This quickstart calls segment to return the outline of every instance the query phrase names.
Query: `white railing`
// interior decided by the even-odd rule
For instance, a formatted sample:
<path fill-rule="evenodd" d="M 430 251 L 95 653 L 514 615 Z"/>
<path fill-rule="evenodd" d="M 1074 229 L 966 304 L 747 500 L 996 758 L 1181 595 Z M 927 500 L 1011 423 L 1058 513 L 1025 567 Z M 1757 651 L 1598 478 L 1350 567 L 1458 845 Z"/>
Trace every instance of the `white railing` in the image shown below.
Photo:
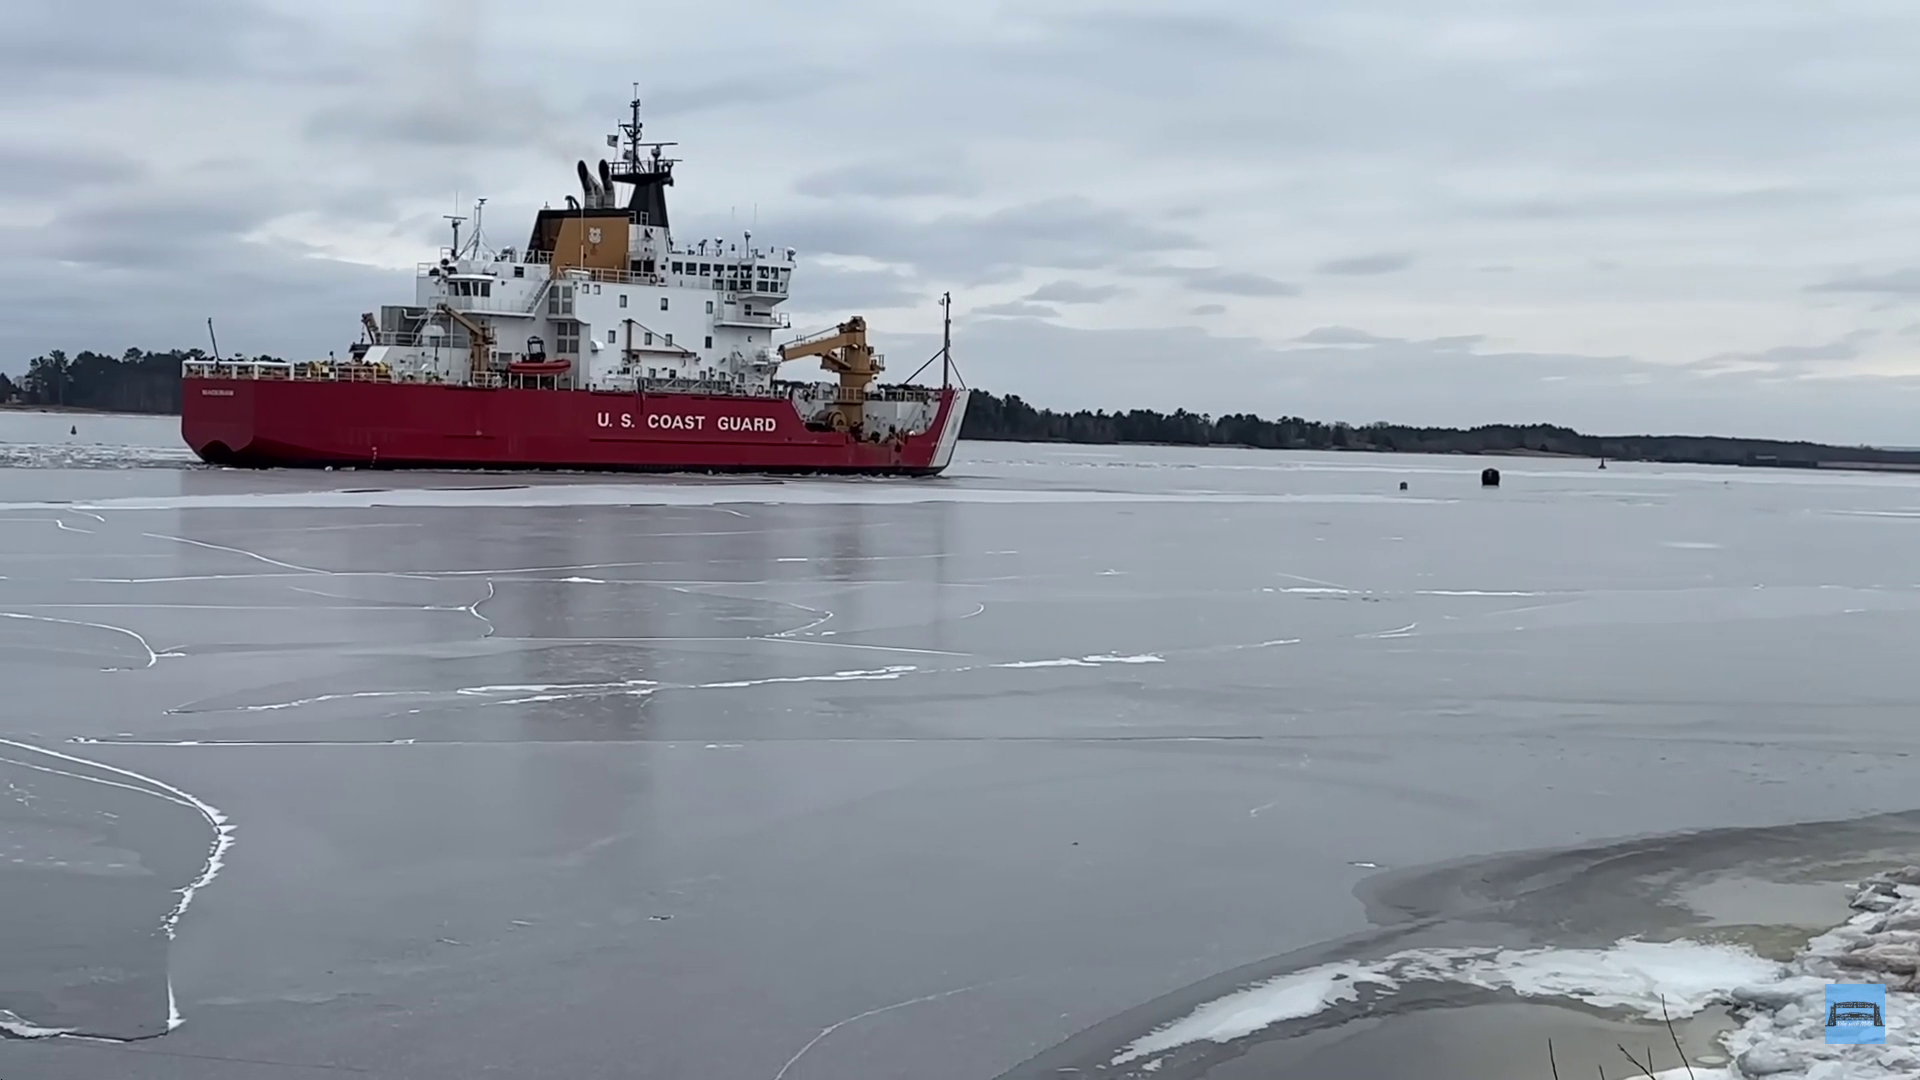
<path fill-rule="evenodd" d="M 185 379 L 321 382 L 370 382 L 550 389 L 576 391 L 676 394 L 794 400 L 818 405 L 839 400 L 838 385 L 774 380 L 764 386 L 705 379 L 624 377 L 621 386 L 597 386 L 579 383 L 574 375 L 521 375 L 505 372 L 484 372 L 471 381 L 465 378 L 448 380 L 433 372 L 395 372 L 387 364 L 346 361 L 276 362 L 198 360 L 183 362 L 182 373 Z M 939 388 L 896 385 L 874 385 L 867 389 L 864 399 L 881 402 L 930 402 L 938 399 Z"/>

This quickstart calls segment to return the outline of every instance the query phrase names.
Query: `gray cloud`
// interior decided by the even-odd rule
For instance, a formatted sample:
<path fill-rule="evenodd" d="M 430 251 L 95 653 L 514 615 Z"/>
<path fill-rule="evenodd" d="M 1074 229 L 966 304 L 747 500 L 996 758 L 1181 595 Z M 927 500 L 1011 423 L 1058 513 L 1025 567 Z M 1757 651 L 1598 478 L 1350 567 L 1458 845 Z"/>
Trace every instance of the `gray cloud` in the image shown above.
<path fill-rule="evenodd" d="M 1082 197 L 1064 196 L 979 212 L 953 212 L 922 220 L 879 209 L 866 214 L 850 208 L 830 209 L 813 215 L 802 211 L 786 216 L 782 232 L 804 251 L 870 258 L 914 267 L 922 276 L 951 279 L 971 285 L 1008 281 L 1034 269 L 1092 269 L 1108 266 L 1131 256 L 1188 249 L 1198 243 L 1193 237 L 1144 222 L 1126 213 Z"/>
<path fill-rule="evenodd" d="M 104 232 L 89 237 L 85 261 L 52 259 L 33 264 L 15 261 L 0 262 L 0 290 L 8 299 L 6 321 L 0 328 L 0 355 L 9 369 L 19 371 L 28 357 L 51 348 L 119 353 L 128 348 L 206 347 L 206 318 L 215 318 L 223 351 L 306 357 L 344 349 L 359 333 L 358 314 L 412 295 L 412 273 L 381 270 L 310 257 L 303 249 L 241 241 L 227 222 L 210 235 L 194 236 L 191 221 L 220 219 L 186 215 L 175 234 L 144 234 L 123 256 L 114 254 Z M 102 267 L 112 267 L 116 288 L 111 303 L 98 302 Z M 0 232 L 0 243 L 13 243 L 19 235 Z M 191 275 L 179 272 L 182 261 L 197 268 Z M 165 235 L 182 241 L 169 248 Z"/>
<path fill-rule="evenodd" d="M 1085 330 L 1039 320 L 985 320 L 956 330 L 954 353 L 969 382 L 1054 408 L 1182 407 L 1216 414 L 1250 411 L 1270 416 L 1289 414 L 1361 423 L 1379 420 L 1425 425 L 1554 422 L 1597 433 L 1768 434 L 1852 443 L 1911 444 L 1911 412 L 1920 397 L 1920 377 L 1869 379 L 1872 394 L 1859 396 L 1846 380 L 1781 378 L 1760 373 L 1707 374 L 1690 367 L 1644 363 L 1627 356 L 1478 350 L 1460 336 L 1419 341 L 1384 338 L 1370 345 L 1273 349 L 1251 339 L 1217 336 L 1189 326 L 1154 330 Z M 1209 377 L 1185 382 L 1171 394 L 1163 377 L 1166 356 L 1207 356 Z M 911 336 L 906 351 L 937 348 L 937 334 Z"/>
<path fill-rule="evenodd" d="M 1260 274 L 1209 269 L 1184 272 L 1180 277 L 1187 288 L 1193 291 L 1252 297 L 1282 297 L 1299 295 L 1301 290 L 1298 286 Z"/>
<path fill-rule="evenodd" d="M 846 165 L 809 174 L 794 182 L 793 190 L 800 194 L 818 198 L 860 197 L 890 199 L 940 195 L 968 195 L 978 193 L 980 186 L 978 180 L 963 163 L 952 161 L 938 164 L 920 160 L 902 162 Z"/>
<path fill-rule="evenodd" d="M 1189 314 L 1197 316 L 1208 316 L 1222 314 L 1227 310 L 1224 305 L 1215 303 L 1197 305 L 1189 309 Z"/>
<path fill-rule="evenodd" d="M 1303 47 L 1252 9 L 1233 12 L 1105 10 L 1055 15 L 1034 9 L 1022 15 L 1004 14 L 1012 31 L 961 52 L 966 60 L 987 65 L 1004 76 L 1025 83 L 1063 83 L 1101 93 L 1117 93 L 1133 98 L 1160 98 L 1166 85 L 1231 84 L 1239 73 L 1298 55 Z M 1159 65 L 1137 65 L 1120 59 L 1158 57 Z"/>
<path fill-rule="evenodd" d="M 1456 352 L 1473 349 L 1485 341 L 1485 335 L 1461 335 L 1416 339 L 1380 335 L 1352 327 L 1333 325 L 1319 327 L 1291 340 L 1299 344 L 1321 346 L 1397 346 L 1413 347 L 1434 352 Z"/>
<path fill-rule="evenodd" d="M 1318 271 L 1325 274 L 1366 276 L 1391 274 L 1407 268 L 1412 262 L 1412 255 L 1405 253 L 1378 253 L 1328 260 L 1318 265 Z"/>
<path fill-rule="evenodd" d="M 1291 340 L 1301 343 L 1319 345 L 1369 345 L 1404 344 L 1406 339 L 1385 337 L 1354 328 L 1342 326 L 1322 326 Z"/>
<path fill-rule="evenodd" d="M 890 270 L 853 270 L 821 263 L 816 260 L 803 259 L 793 276 L 792 294 L 785 307 L 798 318 L 808 315 L 819 316 L 822 323 L 831 322 L 853 313 L 912 307 L 927 301 L 931 294 L 909 276 Z"/>
<path fill-rule="evenodd" d="M 1596 192 L 1573 196 L 1533 197 L 1508 201 L 1471 202 L 1464 205 L 1471 216 L 1539 221 L 1571 221 L 1585 219 L 1660 217 L 1698 217 L 1704 215 L 1776 211 L 1839 199 L 1839 192 L 1832 188 L 1808 185 L 1744 190 L 1698 192 L 1656 189 L 1627 192 Z"/>
<path fill-rule="evenodd" d="M 1057 281 L 1122 283 L 1130 317 L 1193 325 L 1222 298 L 1267 342 L 1214 337 L 1046 338 L 1050 345 L 1094 350 L 1058 394 L 1127 393 L 1108 405 L 1161 404 L 1192 387 L 1255 387 L 1271 408 L 1453 422 L 1511 409 L 1615 428 L 1725 426 L 1762 435 L 1872 426 L 1911 385 L 1863 373 L 1920 366 L 1900 333 L 1920 284 L 1893 234 L 1859 224 L 1900 220 L 1920 169 L 1900 149 L 1920 139 L 1909 79 L 1920 8 L 1890 0 L 1821 7 L 1785 0 L 1700 5 L 1675 22 L 1669 0 L 1573 6 L 1551 0 L 1508 0 L 1493 20 L 1412 0 L 1369 0 L 1365 19 L 1336 18 L 1298 0 L 1146 0 L 1117 11 L 1058 3 L 992 12 L 902 0 L 881 21 L 871 0 L 835 0 L 720 22 L 677 10 L 545 11 L 488 0 L 290 5 L 276 0 L 20 0 L 0 6 L 0 88 L 18 105 L 0 124 L 0 366 L 53 347 L 194 343 L 207 313 L 263 351 L 308 356 L 351 337 L 358 310 L 411 295 L 410 271 L 373 270 L 334 258 L 407 266 L 439 241 L 454 196 L 488 195 L 489 233 L 517 244 L 535 207 L 573 191 L 572 159 L 599 155 L 629 88 L 578 76 L 619 69 L 637 41 L 659 41 L 641 90 L 651 135 L 680 140 L 686 163 L 671 197 L 681 235 L 737 234 L 757 205 L 754 241 L 801 248 L 795 321 L 887 310 L 875 324 L 937 326 L 934 296 L 984 286 L 1071 314 Z M 1397 252 L 1477 272 L 1377 276 L 1361 309 L 1330 289 L 1324 307 L 1289 301 L 1332 236 L 1350 259 Z M 1051 320 L 980 317 L 968 339 L 1039 342 Z M 1337 344 L 1305 340 L 1342 321 L 1408 335 Z M 1142 350 L 1139 373 L 1106 385 L 1098 349 Z M 1190 372 L 1148 362 L 1148 347 L 1196 349 Z M 824 68 L 857 41 L 860 78 Z M 275 235 L 310 235 L 326 251 L 259 239 L 270 222 Z M 800 58 L 719 70 L 715 56 Z M 1011 368 L 983 381 L 1052 378 L 1049 371 Z M 117 287 L 111 310 L 96 301 L 104 268 Z M 1467 312 L 1486 339 L 1452 333 Z"/>
<path fill-rule="evenodd" d="M 120 185 L 145 175 L 147 170 L 138 160 L 121 154 L 68 147 L 0 143 L 0 197 L 59 198 L 92 188 Z"/>
<path fill-rule="evenodd" d="M 96 269 L 117 270 L 168 270 L 177 274 L 180 268 L 233 255 L 238 244 L 271 214 L 271 205 L 259 190 L 210 186 L 200 189 L 135 186 L 112 194 L 94 194 L 59 211 L 43 230 L 24 231 L 14 241 L 14 250 L 33 253 L 44 259 Z"/>
<path fill-rule="evenodd" d="M 1068 280 L 1060 280 L 1043 285 L 1026 295 L 1027 300 L 1072 304 L 1098 303 L 1119 295 L 1126 290 L 1114 285 L 1091 285 Z"/>
<path fill-rule="evenodd" d="M 291 18 L 248 0 L 90 0 L 82 6 L 66 0 L 10 0 L 0 7 L 0 87 L 70 97 L 90 97 L 151 79 L 221 80 L 258 74 L 276 67 L 288 74 L 301 70 L 310 57 L 297 48 L 299 24 Z M 251 46 L 274 49 L 266 54 Z"/>
<path fill-rule="evenodd" d="M 1920 268 L 1904 268 L 1878 274 L 1862 274 L 1837 277 L 1808 287 L 1806 291 L 1820 293 L 1859 293 L 1904 296 L 1920 295 Z"/>
<path fill-rule="evenodd" d="M 1049 305 L 1028 303 L 1021 301 L 1012 301 L 981 306 L 972 309 L 972 314 L 1003 317 L 1046 319 L 1059 317 L 1059 312 Z"/>
<path fill-rule="evenodd" d="M 1757 365 L 1773 369 L 1799 368 L 1859 359 L 1864 354 L 1863 346 L 1879 335 L 1876 330 L 1862 329 L 1851 332 L 1839 339 L 1816 345 L 1787 344 L 1756 351 L 1723 353 L 1695 362 L 1690 366 L 1711 370 L 1730 370 L 1738 367 Z"/>

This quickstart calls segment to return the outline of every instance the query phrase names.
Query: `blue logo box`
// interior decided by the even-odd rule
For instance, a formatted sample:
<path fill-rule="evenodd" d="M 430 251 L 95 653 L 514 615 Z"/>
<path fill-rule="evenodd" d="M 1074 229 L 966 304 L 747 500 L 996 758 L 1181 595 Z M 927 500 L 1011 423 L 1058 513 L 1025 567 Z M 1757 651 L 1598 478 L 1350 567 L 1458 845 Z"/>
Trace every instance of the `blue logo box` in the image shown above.
<path fill-rule="evenodd" d="M 1885 1044 L 1887 1040 L 1886 1018 L 1887 988 L 1880 984 L 1827 984 L 1825 997 L 1827 1006 L 1826 1039 L 1827 1044 Z"/>

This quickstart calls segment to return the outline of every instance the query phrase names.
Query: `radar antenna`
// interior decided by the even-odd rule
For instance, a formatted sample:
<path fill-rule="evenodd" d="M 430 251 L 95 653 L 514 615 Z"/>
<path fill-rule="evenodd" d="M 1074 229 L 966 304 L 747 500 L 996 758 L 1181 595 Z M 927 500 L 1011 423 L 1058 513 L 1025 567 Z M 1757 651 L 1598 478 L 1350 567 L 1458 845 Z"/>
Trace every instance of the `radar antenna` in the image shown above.
<path fill-rule="evenodd" d="M 663 155 L 664 148 L 679 145 L 671 141 L 647 141 L 643 136 L 644 126 L 640 118 L 641 101 L 638 95 L 638 84 L 634 83 L 634 96 L 630 101 L 630 119 L 618 125 L 625 143 L 621 156 L 622 168 L 616 171 L 616 177 L 662 174 L 670 175 L 673 167 L 680 159 L 668 158 Z M 642 149 L 648 152 L 643 158 Z"/>

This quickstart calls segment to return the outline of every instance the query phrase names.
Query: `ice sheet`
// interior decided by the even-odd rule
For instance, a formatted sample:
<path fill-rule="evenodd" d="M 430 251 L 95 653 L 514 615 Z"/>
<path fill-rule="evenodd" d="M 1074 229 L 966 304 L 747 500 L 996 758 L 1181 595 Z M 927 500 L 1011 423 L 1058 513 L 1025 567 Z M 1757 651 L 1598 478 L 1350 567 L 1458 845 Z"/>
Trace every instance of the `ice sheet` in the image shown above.
<path fill-rule="evenodd" d="M 385 507 L 455 507 L 656 506 L 711 507 L 733 504 L 831 505 L 904 505 L 930 503 L 1018 504 L 1101 503 L 1157 503 L 1441 504 L 1452 501 L 1372 494 L 1318 493 L 1152 492 L 965 487 L 934 483 L 905 485 L 882 480 L 809 480 L 797 481 L 704 482 L 681 485 L 650 483 L 578 483 L 519 486 L 462 486 L 343 491 L 327 490 L 111 498 L 84 502 L 0 502 L 0 511 L 81 509 L 101 511 L 232 509 L 361 509 Z"/>

